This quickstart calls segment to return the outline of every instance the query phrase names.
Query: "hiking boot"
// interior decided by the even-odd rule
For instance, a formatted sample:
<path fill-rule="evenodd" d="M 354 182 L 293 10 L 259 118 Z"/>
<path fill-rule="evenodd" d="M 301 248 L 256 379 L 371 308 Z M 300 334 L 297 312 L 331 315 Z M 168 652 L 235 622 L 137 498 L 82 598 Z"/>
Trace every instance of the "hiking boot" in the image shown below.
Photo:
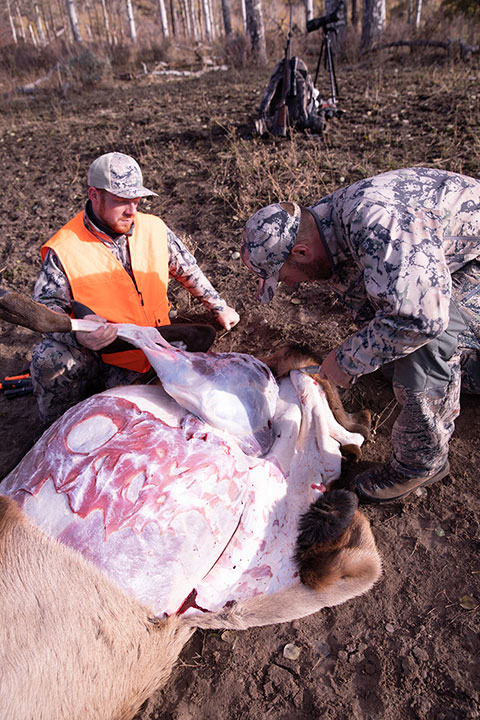
<path fill-rule="evenodd" d="M 424 477 L 405 477 L 392 468 L 389 463 L 366 470 L 355 477 L 352 484 L 352 488 L 359 496 L 360 502 L 367 502 L 380 503 L 393 501 L 404 497 L 418 488 L 427 486 L 446 477 L 450 472 L 450 467 L 447 460 L 444 466 L 434 474 Z"/>

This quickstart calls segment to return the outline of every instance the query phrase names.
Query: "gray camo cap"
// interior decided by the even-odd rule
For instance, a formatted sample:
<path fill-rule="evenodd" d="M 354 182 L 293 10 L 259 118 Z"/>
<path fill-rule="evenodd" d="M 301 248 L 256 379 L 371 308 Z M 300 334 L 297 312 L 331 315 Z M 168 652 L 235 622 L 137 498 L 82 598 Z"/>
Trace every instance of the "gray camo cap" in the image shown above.
<path fill-rule="evenodd" d="M 257 292 L 257 300 L 265 304 L 272 300 L 278 281 L 278 276 L 281 268 L 295 243 L 300 223 L 301 208 L 295 203 L 291 203 L 294 208 L 294 214 L 290 215 L 279 203 L 275 203 L 261 209 L 248 220 L 244 228 L 241 247 L 241 257 L 249 269 L 260 276 Z"/>
<path fill-rule="evenodd" d="M 100 189 L 104 189 L 117 196 L 128 199 L 156 195 L 158 194 L 143 186 L 143 179 L 141 169 L 134 158 L 119 152 L 111 152 L 101 156 L 92 162 L 88 171 L 87 180 L 88 186 Z"/>

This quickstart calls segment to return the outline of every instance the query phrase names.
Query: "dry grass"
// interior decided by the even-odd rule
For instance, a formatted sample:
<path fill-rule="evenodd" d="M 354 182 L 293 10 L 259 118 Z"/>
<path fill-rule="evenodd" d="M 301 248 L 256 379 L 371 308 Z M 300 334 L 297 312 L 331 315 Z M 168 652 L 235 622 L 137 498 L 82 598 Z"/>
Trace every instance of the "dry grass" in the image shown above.
<path fill-rule="evenodd" d="M 308 204 L 342 184 L 397 167 L 425 164 L 474 175 L 479 172 L 480 143 L 478 62 L 468 66 L 449 60 L 441 60 L 417 53 L 415 63 L 410 62 L 409 53 L 383 53 L 380 64 L 374 59 L 360 67 L 340 66 L 338 76 L 341 92 L 340 106 L 345 113 L 332 121 L 324 138 L 291 132 L 285 140 L 259 139 L 246 133 L 232 122 L 223 125 L 227 141 L 217 156 L 218 162 L 212 180 L 214 195 L 225 203 L 235 220 L 242 221 L 262 205 L 281 199 L 298 201 Z"/>

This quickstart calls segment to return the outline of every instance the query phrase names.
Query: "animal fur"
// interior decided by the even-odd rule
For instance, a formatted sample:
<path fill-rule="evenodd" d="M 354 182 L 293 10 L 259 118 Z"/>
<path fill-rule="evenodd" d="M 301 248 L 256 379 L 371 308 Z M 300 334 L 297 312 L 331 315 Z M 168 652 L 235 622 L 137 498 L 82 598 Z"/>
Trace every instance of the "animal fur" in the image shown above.
<path fill-rule="evenodd" d="M 241 629 L 289 621 L 344 602 L 370 589 L 381 573 L 381 563 L 368 522 L 356 509 L 353 514 L 352 530 L 348 526 L 352 508 L 351 499 L 333 503 L 332 512 L 338 516 L 338 522 L 328 522 L 328 531 L 322 530 L 323 517 L 329 518 L 316 503 L 302 519 L 299 546 L 300 573 L 312 587 L 299 582 L 273 595 L 258 595 L 231 605 L 217 612 L 186 617 L 172 616 L 164 620 L 152 617 L 148 609 L 126 594 L 76 551 L 47 536 L 30 522 L 12 499 L 0 495 L 0 601 L 2 609 L 2 623 L 0 627 L 0 705 L 3 717 L 14 720 L 131 720 L 146 699 L 165 684 L 183 646 L 197 627 Z M 310 530 L 308 514 L 313 512 L 314 527 Z M 326 570 L 321 567 L 327 557 Z M 310 538 L 315 546 L 309 549 Z"/>
<path fill-rule="evenodd" d="M 327 493 L 316 501 L 300 519 L 295 559 L 298 565 L 301 582 L 271 595 L 259 595 L 234 604 L 217 612 L 201 616 L 196 623 L 199 628 L 214 628 L 245 629 L 251 627 L 291 621 L 322 609 L 340 604 L 371 589 L 382 573 L 381 561 L 368 520 L 357 508 L 358 502 L 355 494 L 345 490 L 336 490 Z"/>
<path fill-rule="evenodd" d="M 321 364 L 322 359 L 305 346 L 292 344 L 279 347 L 275 352 L 270 355 L 260 358 L 272 371 L 278 378 L 287 376 L 291 370 L 298 370 L 304 367 Z M 370 435 L 371 423 L 371 413 L 367 410 L 362 410 L 355 413 L 348 413 L 344 408 L 336 386 L 317 374 L 311 375 L 322 387 L 325 392 L 331 410 L 337 422 L 351 432 L 360 433 L 367 441 Z"/>
<path fill-rule="evenodd" d="M 347 578 L 375 577 L 379 568 L 378 557 L 373 536 L 367 519 L 358 509 L 358 498 L 354 493 L 347 490 L 333 490 L 326 493 L 310 506 L 309 510 L 300 518 L 295 557 L 301 581 L 318 592 L 326 589 Z"/>
<path fill-rule="evenodd" d="M 175 615 L 165 620 L 152 618 L 148 610 L 118 588 L 77 552 L 49 537 L 32 525 L 13 500 L 0 495 L 0 602 L 1 606 L 0 647 L 0 699 L 1 717 L 11 720 L 130 720 L 149 696 L 166 682 L 181 649 L 194 631 L 192 624 Z"/>

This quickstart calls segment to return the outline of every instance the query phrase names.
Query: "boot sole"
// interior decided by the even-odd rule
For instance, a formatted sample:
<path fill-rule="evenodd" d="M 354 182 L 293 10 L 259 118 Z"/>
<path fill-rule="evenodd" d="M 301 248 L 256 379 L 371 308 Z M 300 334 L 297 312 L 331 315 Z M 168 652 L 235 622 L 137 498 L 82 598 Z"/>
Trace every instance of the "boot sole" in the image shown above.
<path fill-rule="evenodd" d="M 359 500 L 363 503 L 374 503 L 378 504 L 396 501 L 407 496 L 419 488 L 426 487 L 447 477 L 450 473 L 450 466 L 448 460 L 444 467 L 433 476 L 427 479 L 422 483 L 404 493 L 398 495 L 390 498 L 377 498 L 367 494 L 358 487 L 354 487 L 354 491 L 358 494 Z"/>

